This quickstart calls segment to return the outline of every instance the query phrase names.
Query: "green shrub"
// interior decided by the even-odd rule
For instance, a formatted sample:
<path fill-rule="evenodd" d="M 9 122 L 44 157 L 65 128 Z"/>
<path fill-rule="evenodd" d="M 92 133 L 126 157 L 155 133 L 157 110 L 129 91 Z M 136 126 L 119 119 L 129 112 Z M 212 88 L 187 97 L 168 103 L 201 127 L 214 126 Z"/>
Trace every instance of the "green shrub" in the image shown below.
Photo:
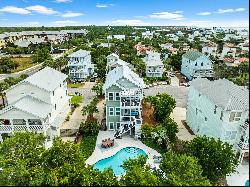
<path fill-rule="evenodd" d="M 84 135 L 94 135 L 98 133 L 100 127 L 98 123 L 94 120 L 86 120 L 86 121 L 81 123 L 80 125 L 79 132 Z"/>

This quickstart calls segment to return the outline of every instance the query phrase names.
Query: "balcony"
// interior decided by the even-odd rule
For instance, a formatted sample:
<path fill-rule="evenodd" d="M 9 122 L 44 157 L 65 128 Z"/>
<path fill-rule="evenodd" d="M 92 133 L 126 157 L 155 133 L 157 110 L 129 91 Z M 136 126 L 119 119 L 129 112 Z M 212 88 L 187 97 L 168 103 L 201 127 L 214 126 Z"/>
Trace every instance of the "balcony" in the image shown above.
<path fill-rule="evenodd" d="M 137 98 L 127 98 L 121 97 L 121 99 L 120 106 L 123 107 L 133 107 L 137 108 L 135 107 L 140 107 L 141 105 L 141 100 Z"/>
<path fill-rule="evenodd" d="M 49 126 L 50 125 L 28 125 L 28 127 L 25 125 L 0 125 L 0 133 L 9 133 L 15 131 L 32 131 L 36 132 L 41 133 L 47 130 Z"/>
<path fill-rule="evenodd" d="M 237 144 L 238 146 L 241 150 L 249 150 L 249 143 L 245 143 L 241 141 Z"/>

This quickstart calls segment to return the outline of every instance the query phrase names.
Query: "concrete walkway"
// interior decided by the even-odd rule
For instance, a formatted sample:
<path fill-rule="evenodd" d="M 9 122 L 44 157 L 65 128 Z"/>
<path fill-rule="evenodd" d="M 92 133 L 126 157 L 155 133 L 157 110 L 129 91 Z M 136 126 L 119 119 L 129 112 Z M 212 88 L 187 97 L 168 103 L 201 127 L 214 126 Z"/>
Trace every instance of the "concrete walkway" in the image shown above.
<path fill-rule="evenodd" d="M 182 123 L 181 120 L 186 120 L 186 108 L 176 107 L 171 114 L 170 117 L 173 118 L 176 123 L 177 123 L 179 131 L 177 134 L 177 137 L 181 140 L 187 141 L 191 140 L 196 137 L 195 135 L 191 135 Z"/>
<path fill-rule="evenodd" d="M 227 184 L 230 186 L 245 186 L 246 179 L 247 180 L 249 180 L 249 162 L 245 161 L 243 161 L 242 164 L 241 164 L 237 167 L 237 171 L 229 176 L 227 178 L 226 176 Z"/>
<path fill-rule="evenodd" d="M 121 138 L 123 139 L 115 139 L 115 143 L 114 147 L 109 148 L 105 149 L 104 148 L 100 148 L 100 145 L 103 139 L 109 139 L 107 138 L 114 139 L 114 131 L 99 131 L 96 144 L 95 149 L 91 156 L 86 160 L 86 164 L 90 165 L 94 165 L 96 162 L 100 160 L 114 155 L 120 150 L 123 148 L 128 147 L 136 147 L 141 149 L 144 150 L 148 157 L 147 163 L 151 165 L 151 166 L 155 166 L 157 169 L 159 166 L 159 164 L 154 163 L 153 160 L 153 156 L 156 155 L 160 155 L 157 151 L 149 147 L 144 144 L 139 140 L 136 140 L 128 135 L 125 135 Z"/>
<path fill-rule="evenodd" d="M 70 120 L 68 121 L 66 121 L 62 124 L 60 129 L 79 129 L 80 125 L 81 122 L 85 120 L 86 120 L 86 115 L 84 116 L 82 115 L 82 111 L 81 111 L 84 106 L 88 105 L 95 95 L 95 93 L 91 91 L 91 89 L 95 84 L 95 82 L 86 82 L 83 88 L 79 89 L 80 88 L 75 89 L 82 94 L 83 98 L 83 102 L 79 104 L 81 105 L 80 106 L 76 108 L 72 115 L 70 115 Z"/>

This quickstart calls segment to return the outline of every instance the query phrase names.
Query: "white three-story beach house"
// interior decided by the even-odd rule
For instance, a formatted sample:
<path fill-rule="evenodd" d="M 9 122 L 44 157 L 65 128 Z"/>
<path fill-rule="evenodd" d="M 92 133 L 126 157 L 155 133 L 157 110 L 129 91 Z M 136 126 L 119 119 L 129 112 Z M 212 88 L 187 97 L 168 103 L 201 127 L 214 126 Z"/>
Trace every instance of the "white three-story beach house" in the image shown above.
<path fill-rule="evenodd" d="M 60 135 L 59 127 L 64 121 L 70 109 L 69 100 L 67 89 L 66 75 L 51 68 L 46 67 L 15 85 L 5 91 L 7 99 L 7 106 L 0 111 L 0 118 L 1 122 L 0 127 L 0 135 L 5 133 L 10 135 L 14 131 L 32 131 L 40 133 L 44 133 L 47 137 L 49 139 Z M 2 140 L 1 135 L 0 138 Z"/>
<path fill-rule="evenodd" d="M 69 76 L 70 80 L 75 81 L 83 81 L 88 77 L 92 76 L 94 73 L 94 64 L 92 64 L 91 59 L 90 51 L 81 50 L 81 49 L 69 55 L 68 56 L 69 60 L 68 64 L 69 70 Z"/>
<path fill-rule="evenodd" d="M 161 60 L 160 56 L 161 54 L 156 52 L 152 52 L 148 54 L 143 60 L 145 62 L 146 68 L 146 76 L 149 77 L 162 77 L 162 76 L 164 72 L 164 66 Z"/>

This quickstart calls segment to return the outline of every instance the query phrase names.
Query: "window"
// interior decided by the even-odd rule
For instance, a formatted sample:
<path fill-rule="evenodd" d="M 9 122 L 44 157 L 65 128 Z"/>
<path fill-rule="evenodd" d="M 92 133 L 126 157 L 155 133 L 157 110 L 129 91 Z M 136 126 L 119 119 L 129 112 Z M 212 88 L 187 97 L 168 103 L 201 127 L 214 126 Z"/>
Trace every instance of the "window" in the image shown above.
<path fill-rule="evenodd" d="M 60 86 L 61 88 L 61 83 Z"/>
<path fill-rule="evenodd" d="M 114 122 L 109 122 L 109 130 L 113 130 L 114 128 Z"/>
<path fill-rule="evenodd" d="M 54 97 L 54 90 L 52 93 Z"/>
<path fill-rule="evenodd" d="M 116 107 L 115 110 L 115 114 L 116 116 L 120 116 L 120 107 Z"/>
<path fill-rule="evenodd" d="M 67 89 L 66 91 L 66 97 L 67 95 Z"/>
<path fill-rule="evenodd" d="M 214 113 L 215 115 L 217 111 L 215 110 L 217 110 L 217 106 L 215 104 Z"/>
<path fill-rule="evenodd" d="M 114 93 L 113 92 L 109 92 L 108 95 L 108 99 L 109 101 L 113 101 L 114 99 Z"/>
<path fill-rule="evenodd" d="M 226 131 L 225 135 L 225 139 L 228 140 L 234 140 L 236 138 L 237 132 L 238 131 Z"/>
<path fill-rule="evenodd" d="M 195 66 L 197 66 L 197 62 L 196 61 Z"/>
<path fill-rule="evenodd" d="M 220 121 L 221 120 L 223 119 L 223 111 L 221 111 Z"/>
<path fill-rule="evenodd" d="M 56 103 L 55 105 L 55 111 L 56 109 Z"/>
<path fill-rule="evenodd" d="M 230 115 L 229 122 L 238 121 L 240 120 L 242 112 L 231 112 Z"/>
<path fill-rule="evenodd" d="M 114 108 L 113 107 L 109 107 L 109 116 L 114 116 Z"/>
<path fill-rule="evenodd" d="M 201 93 L 199 93 L 199 98 L 201 95 Z"/>
<path fill-rule="evenodd" d="M 198 108 L 196 108 L 196 116 L 198 113 Z"/>
<path fill-rule="evenodd" d="M 115 94 L 115 100 L 118 101 L 120 100 L 120 93 L 118 92 L 116 93 Z"/>
<path fill-rule="evenodd" d="M 205 117 L 205 121 L 207 121 L 207 117 Z"/>
<path fill-rule="evenodd" d="M 116 122 L 116 129 L 118 130 L 120 127 L 120 122 Z"/>

